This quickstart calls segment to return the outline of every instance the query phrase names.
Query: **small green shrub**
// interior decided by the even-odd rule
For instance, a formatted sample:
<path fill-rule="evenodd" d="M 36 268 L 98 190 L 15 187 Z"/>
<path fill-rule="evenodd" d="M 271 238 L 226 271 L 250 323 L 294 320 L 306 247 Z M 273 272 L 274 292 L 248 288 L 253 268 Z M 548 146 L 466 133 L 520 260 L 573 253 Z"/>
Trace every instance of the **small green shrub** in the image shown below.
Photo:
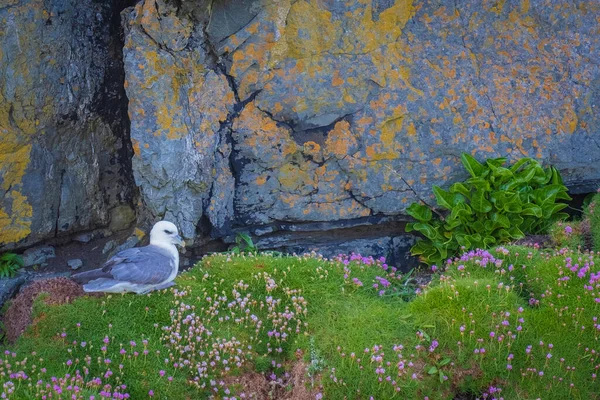
<path fill-rule="evenodd" d="M 254 244 L 252 239 L 248 233 L 243 232 L 237 234 L 235 240 L 236 244 L 231 250 L 232 252 L 237 254 L 241 252 L 255 252 L 259 250 Z"/>
<path fill-rule="evenodd" d="M 568 195 L 559 173 L 554 167 L 543 168 L 535 159 L 523 158 L 510 167 L 504 167 L 507 158 L 489 159 L 483 164 L 465 152 L 461 156 L 462 164 L 471 176 L 467 181 L 455 183 L 446 191 L 435 185 L 433 189 L 439 209 L 434 217 L 431 207 L 413 202 L 406 212 L 418 221 L 407 225 L 406 232 L 418 231 L 425 237 L 412 247 L 411 252 L 427 264 L 439 263 L 456 254 L 461 247 L 468 249 L 485 248 L 523 238 L 527 232 L 533 234 L 543 232 L 554 222 L 569 217 L 566 213 L 560 212 L 568 205 L 557 201 L 571 199 Z"/>
<path fill-rule="evenodd" d="M 0 278 L 4 278 L 13 277 L 19 269 L 23 267 L 23 260 L 21 256 L 13 253 L 5 253 L 0 256 Z"/>

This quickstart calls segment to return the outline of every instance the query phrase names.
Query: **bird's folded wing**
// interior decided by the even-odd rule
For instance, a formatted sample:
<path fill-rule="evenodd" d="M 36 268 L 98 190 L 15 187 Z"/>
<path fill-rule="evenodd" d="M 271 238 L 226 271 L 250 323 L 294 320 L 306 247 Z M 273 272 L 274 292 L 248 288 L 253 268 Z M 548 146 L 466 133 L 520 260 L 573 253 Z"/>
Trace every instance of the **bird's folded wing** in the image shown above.
<path fill-rule="evenodd" d="M 171 274 L 175 265 L 174 260 L 167 251 L 159 247 L 150 245 L 145 247 L 128 249 L 117 254 L 106 262 L 102 268 L 103 271 L 111 274 L 113 278 L 120 281 L 124 281 L 141 284 L 156 284 L 164 282 Z"/>

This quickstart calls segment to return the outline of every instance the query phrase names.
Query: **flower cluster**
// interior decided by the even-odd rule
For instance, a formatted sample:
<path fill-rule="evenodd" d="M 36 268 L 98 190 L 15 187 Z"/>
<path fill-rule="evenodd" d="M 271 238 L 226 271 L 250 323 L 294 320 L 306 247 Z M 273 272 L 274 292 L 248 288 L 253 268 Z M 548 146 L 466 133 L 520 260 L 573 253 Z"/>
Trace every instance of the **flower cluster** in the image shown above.
<path fill-rule="evenodd" d="M 224 378 L 235 371 L 239 371 L 251 360 L 261 356 L 281 354 L 292 337 L 303 332 L 306 328 L 307 302 L 302 295 L 301 290 L 285 287 L 267 272 L 260 272 L 253 275 L 250 283 L 238 281 L 229 290 L 224 290 L 220 282 L 215 284 L 211 291 L 206 289 L 199 305 L 189 293 L 181 293 L 174 302 L 175 307 L 170 312 L 171 323 L 162 328 L 163 332 L 161 339 L 169 349 L 168 357 L 164 360 L 166 365 L 176 369 L 185 370 L 190 383 L 201 389 L 214 394 L 229 395 L 233 390 L 226 385 Z M 243 339 L 232 334 L 214 333 L 225 325 L 230 326 L 230 331 L 252 331 L 253 335 L 243 335 Z"/>
<path fill-rule="evenodd" d="M 354 270 L 364 270 L 367 268 L 374 268 L 381 271 L 381 276 L 375 276 L 370 286 L 379 296 L 383 296 L 387 294 L 392 294 L 398 291 L 398 287 L 394 286 L 395 282 L 399 284 L 404 281 L 404 276 L 398 272 L 397 268 L 387 264 L 385 257 L 375 258 L 371 256 L 364 256 L 354 253 L 348 254 L 340 254 L 332 260 L 343 265 L 344 277 L 344 282 L 348 285 L 355 287 L 361 287 L 365 284 L 357 277 L 352 275 Z"/>

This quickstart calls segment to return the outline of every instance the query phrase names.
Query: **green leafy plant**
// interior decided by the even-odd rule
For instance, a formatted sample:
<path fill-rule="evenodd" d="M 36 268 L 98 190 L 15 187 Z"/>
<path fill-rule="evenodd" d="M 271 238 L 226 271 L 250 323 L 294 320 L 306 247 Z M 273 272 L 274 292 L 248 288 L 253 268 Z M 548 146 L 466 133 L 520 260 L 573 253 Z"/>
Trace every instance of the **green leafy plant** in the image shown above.
<path fill-rule="evenodd" d="M 434 363 L 436 364 L 428 368 L 427 369 L 427 374 L 429 375 L 433 375 L 438 374 L 440 383 L 444 383 L 444 377 L 445 375 L 443 367 L 447 365 L 451 362 L 451 358 L 444 358 Z"/>
<path fill-rule="evenodd" d="M 254 252 L 258 251 L 258 249 L 253 242 L 253 241 L 249 234 L 244 232 L 240 232 L 242 233 L 237 233 L 235 241 L 236 245 L 230 250 L 234 253 L 247 252 Z"/>
<path fill-rule="evenodd" d="M 506 158 L 489 159 L 482 164 L 469 154 L 463 153 L 460 160 L 471 177 L 465 181 L 455 183 L 446 190 L 434 185 L 433 190 L 438 205 L 436 209 L 417 203 L 412 203 L 406 212 L 417 221 L 407 224 L 406 232 L 418 231 L 425 237 L 412 247 L 411 252 L 427 264 L 439 263 L 452 256 L 462 247 L 468 249 L 485 248 L 523 238 L 526 233 L 533 234 L 543 232 L 555 221 L 567 218 L 568 214 L 561 212 L 567 205 L 559 200 L 571 200 L 563 183 L 559 172 L 553 167 L 544 168 L 535 159 L 523 158 L 511 166 L 505 168 Z"/>
<path fill-rule="evenodd" d="M 21 256 L 13 253 L 5 253 L 0 256 L 0 278 L 4 278 L 13 277 L 19 269 L 23 267 L 23 260 Z"/>

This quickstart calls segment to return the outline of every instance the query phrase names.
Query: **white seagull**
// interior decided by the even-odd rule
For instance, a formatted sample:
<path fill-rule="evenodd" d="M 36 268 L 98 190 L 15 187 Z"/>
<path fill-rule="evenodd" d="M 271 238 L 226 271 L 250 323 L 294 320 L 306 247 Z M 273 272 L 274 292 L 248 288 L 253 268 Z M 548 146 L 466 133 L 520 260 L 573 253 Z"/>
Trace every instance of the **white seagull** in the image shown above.
<path fill-rule="evenodd" d="M 173 223 L 166 221 L 160 221 L 154 225 L 150 233 L 150 242 L 148 246 L 124 250 L 109 259 L 101 268 L 73 275 L 72 278 L 77 282 L 83 284 L 84 292 L 102 292 L 115 293 L 134 292 L 138 294 L 144 294 L 154 290 L 161 290 L 174 285 L 173 281 L 178 273 L 179 263 L 179 254 L 175 245 L 184 245 L 183 239 L 179 236 L 177 228 Z"/>

